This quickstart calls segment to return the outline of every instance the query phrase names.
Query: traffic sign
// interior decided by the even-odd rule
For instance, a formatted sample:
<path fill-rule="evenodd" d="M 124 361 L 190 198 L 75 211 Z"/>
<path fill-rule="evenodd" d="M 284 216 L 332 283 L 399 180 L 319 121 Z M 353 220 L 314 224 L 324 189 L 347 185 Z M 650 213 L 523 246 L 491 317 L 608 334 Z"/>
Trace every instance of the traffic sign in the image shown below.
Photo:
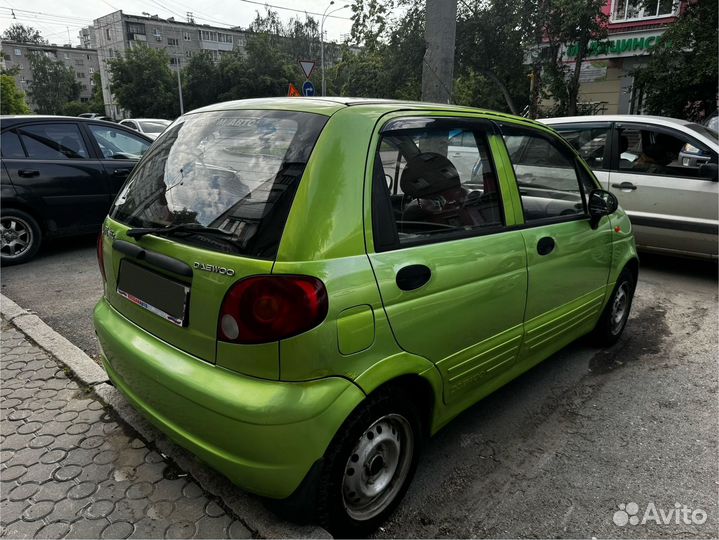
<path fill-rule="evenodd" d="M 301 68 L 307 79 L 309 79 L 311 74 L 314 69 L 315 65 L 314 61 L 303 60 L 299 60 L 299 63 Z"/>
<path fill-rule="evenodd" d="M 302 94 L 299 91 L 292 83 L 289 83 L 288 94 L 289 97 L 301 97 Z"/>
<path fill-rule="evenodd" d="M 303 93 L 303 95 L 307 97 L 311 97 L 315 95 L 315 88 L 313 84 L 309 81 L 306 81 L 303 85 L 302 89 Z"/>

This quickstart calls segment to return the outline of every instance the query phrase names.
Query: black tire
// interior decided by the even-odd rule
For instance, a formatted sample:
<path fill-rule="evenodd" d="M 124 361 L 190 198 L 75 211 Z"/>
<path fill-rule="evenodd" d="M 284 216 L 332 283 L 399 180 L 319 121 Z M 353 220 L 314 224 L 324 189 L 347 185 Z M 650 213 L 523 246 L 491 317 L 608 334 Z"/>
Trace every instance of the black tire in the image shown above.
<path fill-rule="evenodd" d="M 620 274 L 617 280 L 615 287 L 593 332 L 592 337 L 595 344 L 599 346 L 608 346 L 612 345 L 618 341 L 622 334 L 626 325 L 629 315 L 636 285 L 634 276 L 626 267 Z"/>
<path fill-rule="evenodd" d="M 400 387 L 386 387 L 373 394 L 351 414 L 335 436 L 326 453 L 318 484 L 317 517 L 320 523 L 336 537 L 356 538 L 365 536 L 378 527 L 394 510 L 404 495 L 413 477 L 424 437 L 421 418 L 410 394 Z M 374 481 L 379 485 L 387 484 L 363 506 L 365 498 L 355 492 L 353 482 L 362 487 L 375 487 Z M 394 453 L 398 453 L 396 466 L 392 467 Z"/>
<path fill-rule="evenodd" d="M 0 252 L 0 262 L 5 266 L 25 263 L 34 257 L 39 249 L 42 242 L 42 233 L 38 222 L 29 214 L 21 210 L 12 208 L 4 208 L 0 217 L 0 233 L 1 237 Z"/>

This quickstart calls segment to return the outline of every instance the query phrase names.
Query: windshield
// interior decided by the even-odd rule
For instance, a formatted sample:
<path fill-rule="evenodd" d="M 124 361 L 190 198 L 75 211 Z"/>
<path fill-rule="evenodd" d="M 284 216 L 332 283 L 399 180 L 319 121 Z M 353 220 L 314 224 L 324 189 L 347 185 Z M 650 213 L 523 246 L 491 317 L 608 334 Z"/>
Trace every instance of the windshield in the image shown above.
<path fill-rule="evenodd" d="M 174 239 L 191 243 L 201 243 L 205 248 L 267 258 L 274 258 L 294 195 L 312 150 L 327 117 L 302 112 L 237 110 L 194 114 L 181 118 L 167 130 L 138 165 L 119 194 L 110 213 L 110 217 L 133 227 L 165 227 L 185 223 L 220 229 L 232 234 L 232 242 L 219 243 L 199 234 Z"/>
<path fill-rule="evenodd" d="M 138 122 L 142 131 L 146 133 L 160 134 L 165 128 L 171 124 L 171 121 L 157 120 L 151 121 L 142 121 Z"/>
<path fill-rule="evenodd" d="M 708 138 L 713 141 L 717 141 L 719 135 L 716 131 L 709 128 L 709 127 L 694 123 L 686 124 L 686 127 L 691 129 L 696 132 Z"/>

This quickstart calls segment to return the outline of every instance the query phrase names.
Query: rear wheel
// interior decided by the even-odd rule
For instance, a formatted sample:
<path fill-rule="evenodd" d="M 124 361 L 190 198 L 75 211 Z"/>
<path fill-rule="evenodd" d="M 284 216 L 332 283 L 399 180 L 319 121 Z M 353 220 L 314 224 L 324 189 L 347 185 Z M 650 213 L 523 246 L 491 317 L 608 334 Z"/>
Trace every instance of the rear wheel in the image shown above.
<path fill-rule="evenodd" d="M 615 287 L 602 315 L 593 333 L 594 341 L 601 346 L 608 346 L 617 342 L 623 332 L 629 316 L 636 283 L 633 275 L 629 270 L 624 269 L 617 280 Z"/>
<path fill-rule="evenodd" d="M 408 488 L 416 467 L 418 455 L 422 442 L 421 421 L 408 393 L 395 388 L 380 390 L 359 407 L 345 423 L 328 449 L 320 479 L 318 499 L 318 516 L 321 522 L 333 535 L 341 537 L 359 537 L 371 532 L 394 510 Z"/>
<path fill-rule="evenodd" d="M 26 212 L 16 209 L 9 208 L 2 210 L 0 217 L 0 260 L 3 265 L 21 264 L 31 259 L 37 252 L 40 246 L 42 238 L 40 227 L 35 219 Z"/>

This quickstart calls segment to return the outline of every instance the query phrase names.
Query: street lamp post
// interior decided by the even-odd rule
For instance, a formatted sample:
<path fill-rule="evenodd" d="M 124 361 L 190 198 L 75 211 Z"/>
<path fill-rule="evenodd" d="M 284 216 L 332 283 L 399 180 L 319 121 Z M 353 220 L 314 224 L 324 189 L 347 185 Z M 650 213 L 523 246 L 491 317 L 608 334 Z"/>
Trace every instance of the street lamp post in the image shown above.
<path fill-rule="evenodd" d="M 320 43 L 321 57 L 321 95 L 326 96 L 325 70 L 324 57 L 324 23 L 327 17 L 336 12 L 349 7 L 349 4 L 345 4 L 345 5 L 330 12 L 327 12 L 330 8 L 335 2 L 332 0 L 328 5 L 324 11 L 321 21 Z"/>

